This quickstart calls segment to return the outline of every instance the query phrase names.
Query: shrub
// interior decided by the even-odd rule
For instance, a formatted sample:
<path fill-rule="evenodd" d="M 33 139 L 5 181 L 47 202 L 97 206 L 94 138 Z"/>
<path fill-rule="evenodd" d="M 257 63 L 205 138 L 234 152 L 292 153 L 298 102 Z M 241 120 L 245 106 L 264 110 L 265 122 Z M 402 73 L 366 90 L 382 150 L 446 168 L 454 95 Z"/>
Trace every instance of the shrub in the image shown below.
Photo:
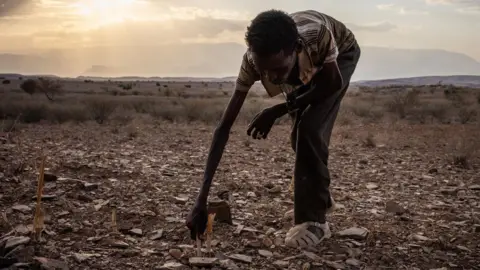
<path fill-rule="evenodd" d="M 406 118 L 408 111 L 415 107 L 419 102 L 419 91 L 415 89 L 409 90 L 405 93 L 395 93 L 393 98 L 386 104 L 388 111 L 396 114 L 401 119 Z"/>
<path fill-rule="evenodd" d="M 93 119 L 94 120 L 99 124 L 103 124 L 104 123 L 108 120 L 115 110 L 117 106 L 117 104 L 110 100 L 103 99 L 101 98 L 92 98 L 86 102 L 86 108 Z"/>
<path fill-rule="evenodd" d="M 20 87 L 23 91 L 30 95 L 32 95 L 36 92 L 37 86 L 37 82 L 33 79 L 28 79 L 24 81 L 23 81 Z"/>
<path fill-rule="evenodd" d="M 59 81 L 56 81 L 52 79 L 46 78 L 39 78 L 38 81 L 36 89 L 37 90 L 43 93 L 44 93 L 48 100 L 53 101 L 54 101 L 55 96 L 60 95 L 64 93 L 63 87 Z"/>

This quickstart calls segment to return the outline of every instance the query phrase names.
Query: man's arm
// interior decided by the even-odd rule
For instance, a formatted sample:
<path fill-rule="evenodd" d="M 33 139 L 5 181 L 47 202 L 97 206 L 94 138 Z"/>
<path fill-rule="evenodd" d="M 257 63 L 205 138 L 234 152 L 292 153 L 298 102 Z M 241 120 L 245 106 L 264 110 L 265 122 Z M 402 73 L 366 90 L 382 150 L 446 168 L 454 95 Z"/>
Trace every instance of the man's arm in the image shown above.
<path fill-rule="evenodd" d="M 206 204 L 211 184 L 216 170 L 223 154 L 224 149 L 229 138 L 229 134 L 232 126 L 236 119 L 247 95 L 247 92 L 243 91 L 235 90 L 225 110 L 219 123 L 214 132 L 210 149 L 208 155 L 207 162 L 202 185 L 197 199 L 197 203 L 202 204 Z"/>
<path fill-rule="evenodd" d="M 310 83 L 301 87 L 307 87 L 308 89 L 306 92 L 294 98 L 292 103 L 289 107 L 287 102 L 279 104 L 274 106 L 274 110 L 278 113 L 279 117 L 283 116 L 289 112 L 289 110 L 294 111 L 307 106 L 325 98 L 331 95 L 340 90 L 343 84 L 343 80 L 339 69 L 336 61 L 332 61 L 323 65 L 322 69 L 318 71 L 312 79 Z"/>
<path fill-rule="evenodd" d="M 248 92 L 253 84 L 260 78 L 254 67 L 248 53 L 245 53 L 243 57 L 242 62 L 236 84 L 235 90 L 225 110 L 217 127 L 214 132 L 212 143 L 209 152 L 202 185 L 196 202 L 202 205 L 206 204 L 213 177 L 223 154 L 224 149 L 229 137 L 230 130 L 237 117 L 246 98 Z"/>

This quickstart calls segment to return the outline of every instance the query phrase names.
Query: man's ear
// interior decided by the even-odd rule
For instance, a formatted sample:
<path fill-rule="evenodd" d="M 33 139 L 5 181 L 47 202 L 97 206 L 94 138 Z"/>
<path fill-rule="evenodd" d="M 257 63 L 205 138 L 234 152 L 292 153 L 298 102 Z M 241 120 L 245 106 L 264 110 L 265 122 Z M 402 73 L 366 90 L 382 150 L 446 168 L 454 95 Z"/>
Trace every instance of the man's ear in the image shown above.
<path fill-rule="evenodd" d="M 303 43 L 301 39 L 299 38 L 298 38 L 296 43 L 295 50 L 297 53 L 301 52 L 301 51 L 303 47 Z"/>

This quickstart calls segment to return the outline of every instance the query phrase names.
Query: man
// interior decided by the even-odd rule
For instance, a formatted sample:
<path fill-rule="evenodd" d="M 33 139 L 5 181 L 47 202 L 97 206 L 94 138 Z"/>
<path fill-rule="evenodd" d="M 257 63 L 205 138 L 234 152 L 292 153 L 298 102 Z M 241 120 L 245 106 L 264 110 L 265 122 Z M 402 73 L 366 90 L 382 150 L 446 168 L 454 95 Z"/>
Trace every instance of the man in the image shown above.
<path fill-rule="evenodd" d="M 207 220 L 207 198 L 213 177 L 229 137 L 230 130 L 252 85 L 259 79 L 271 97 L 283 93 L 288 101 L 265 109 L 255 116 L 248 128 L 247 134 L 257 139 L 266 139 L 276 119 L 288 113 L 294 118 L 291 139 L 292 147 L 296 154 L 294 173 L 294 227 L 287 232 L 285 242 L 287 246 L 294 247 L 314 246 L 331 235 L 325 214 L 332 209 L 333 203 L 329 192 L 330 176 L 327 166 L 329 152 L 328 148 L 332 130 L 341 101 L 348 87 L 360 56 L 360 49 L 352 32 L 344 24 L 325 14 L 310 10 L 290 14 L 277 10 L 270 10 L 258 14 L 252 21 L 246 32 L 245 39 L 249 49 L 244 55 L 234 93 L 215 131 L 207 162 L 202 186 L 195 204 L 186 221 L 193 239 L 204 233 Z"/>

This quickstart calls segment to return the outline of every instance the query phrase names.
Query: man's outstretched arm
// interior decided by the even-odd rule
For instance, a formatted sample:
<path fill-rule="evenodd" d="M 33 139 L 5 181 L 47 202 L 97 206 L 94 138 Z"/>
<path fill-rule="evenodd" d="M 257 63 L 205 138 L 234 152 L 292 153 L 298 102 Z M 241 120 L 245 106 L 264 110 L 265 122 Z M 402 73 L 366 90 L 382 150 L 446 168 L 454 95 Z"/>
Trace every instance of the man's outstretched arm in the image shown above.
<path fill-rule="evenodd" d="M 203 181 L 197 200 L 197 204 L 206 204 L 211 184 L 215 173 L 224 151 L 224 149 L 229 138 L 229 134 L 232 126 L 236 119 L 247 96 L 247 92 L 243 91 L 235 90 L 225 110 L 219 123 L 214 132 L 212 141 L 208 155 Z"/>
<path fill-rule="evenodd" d="M 186 220 L 186 224 L 190 231 L 190 237 L 194 240 L 202 236 L 206 229 L 208 216 L 207 211 L 207 201 L 210 188 L 215 172 L 223 154 L 224 149 L 228 140 L 230 131 L 232 126 L 235 121 L 247 95 L 247 92 L 243 91 L 235 90 L 225 110 L 219 123 L 214 132 L 212 141 L 208 155 L 207 162 L 202 185 L 195 203 Z"/>

